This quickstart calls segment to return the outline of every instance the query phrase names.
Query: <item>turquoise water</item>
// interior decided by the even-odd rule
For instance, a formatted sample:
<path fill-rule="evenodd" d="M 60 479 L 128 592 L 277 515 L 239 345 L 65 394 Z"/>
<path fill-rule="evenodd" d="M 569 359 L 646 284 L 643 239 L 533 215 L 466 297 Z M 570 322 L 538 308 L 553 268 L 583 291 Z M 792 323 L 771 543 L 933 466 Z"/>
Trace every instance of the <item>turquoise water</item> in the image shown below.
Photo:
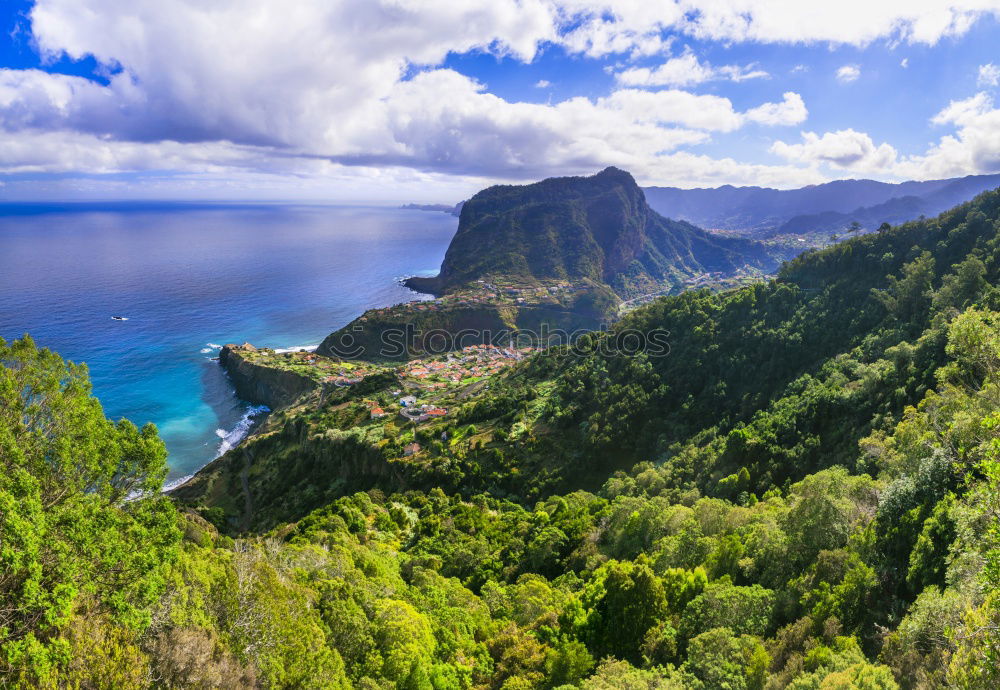
<path fill-rule="evenodd" d="M 110 204 L 106 205 L 0 205 L 0 337 L 10 340 L 29 332 L 38 343 L 89 367 L 95 390 L 110 417 L 157 424 L 170 452 L 171 480 L 192 473 L 240 438 L 251 408 L 238 400 L 214 358 L 221 343 L 247 341 L 267 347 L 311 346 L 367 309 L 419 298 L 396 281 L 404 275 L 436 273 L 458 221 L 448 214 L 367 207 Z M 126 315 L 127 321 L 112 320 L 111 315 Z"/>

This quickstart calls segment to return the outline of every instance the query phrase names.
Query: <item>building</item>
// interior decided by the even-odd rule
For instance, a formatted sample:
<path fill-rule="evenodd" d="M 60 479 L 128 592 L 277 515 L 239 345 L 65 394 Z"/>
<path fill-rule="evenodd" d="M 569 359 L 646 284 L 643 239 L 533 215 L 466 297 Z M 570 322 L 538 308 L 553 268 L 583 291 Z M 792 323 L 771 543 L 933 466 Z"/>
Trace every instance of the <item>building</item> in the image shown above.
<path fill-rule="evenodd" d="M 404 456 L 411 456 L 420 451 L 421 447 L 418 443 L 414 442 L 409 444 L 404 447 Z"/>
<path fill-rule="evenodd" d="M 386 412 L 380 407 L 373 407 L 370 414 L 372 419 L 378 419 L 386 416 Z"/>

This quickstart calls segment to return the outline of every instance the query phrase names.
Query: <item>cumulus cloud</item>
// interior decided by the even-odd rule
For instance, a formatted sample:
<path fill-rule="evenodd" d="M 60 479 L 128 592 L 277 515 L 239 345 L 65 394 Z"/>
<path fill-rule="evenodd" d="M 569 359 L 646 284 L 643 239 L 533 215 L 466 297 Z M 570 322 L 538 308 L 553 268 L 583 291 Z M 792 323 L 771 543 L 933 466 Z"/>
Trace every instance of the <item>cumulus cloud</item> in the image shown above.
<path fill-rule="evenodd" d="M 995 173 L 1000 169 L 1000 112 L 988 94 L 981 92 L 968 98 L 951 102 L 931 119 L 931 123 L 937 126 L 954 128 L 954 132 L 943 136 L 923 153 L 903 156 L 887 143 L 876 145 L 868 134 L 849 129 L 826 133 L 821 136 L 812 132 L 803 132 L 800 143 L 775 142 L 769 150 L 785 159 L 818 167 L 825 164 L 837 170 L 903 179 L 938 179 L 973 174 Z"/>
<path fill-rule="evenodd" d="M 535 83 L 535 88 L 547 88 L 551 86 L 551 82 L 545 79 L 541 79 Z"/>
<path fill-rule="evenodd" d="M 700 61 L 689 49 L 681 55 L 670 59 L 655 68 L 637 67 L 624 70 L 615 75 L 618 82 L 630 86 L 663 86 L 686 87 L 714 80 L 729 80 L 738 82 L 758 78 L 768 78 L 769 74 L 753 65 L 740 66 L 736 65 L 713 66 L 707 62 Z"/>
<path fill-rule="evenodd" d="M 977 82 L 979 86 L 994 87 L 1000 85 L 1000 67 L 991 63 L 979 66 Z"/>
<path fill-rule="evenodd" d="M 868 172 L 882 172 L 896 160 L 897 154 L 893 147 L 885 143 L 876 146 L 869 135 L 850 129 L 828 132 L 821 136 L 813 132 L 801 132 L 802 143 L 790 144 L 780 141 L 775 142 L 771 148 L 771 152 L 789 160 L 813 164 L 826 163 L 842 169 L 857 170 Z"/>
<path fill-rule="evenodd" d="M 988 114 L 992 109 L 992 99 L 984 92 L 980 92 L 969 98 L 951 102 L 930 120 L 934 125 L 944 125 L 948 124 L 967 125 L 977 120 L 983 115 Z"/>
<path fill-rule="evenodd" d="M 855 81 L 861 76 L 860 68 L 856 65 L 851 64 L 840 67 L 836 72 L 836 77 L 839 82 L 844 83 L 850 83 Z"/>
<path fill-rule="evenodd" d="M 670 53 L 671 41 L 663 32 L 728 42 L 839 43 L 863 45 L 879 38 L 926 45 L 965 32 L 975 20 L 998 9 L 992 0 L 863 3 L 849 0 L 824 8 L 787 0 L 770 3 L 724 0 L 707 5 L 689 0 L 331 0 L 220 0 L 210 3 L 151 0 L 36 0 L 30 13 L 32 40 L 47 59 L 94 57 L 106 79 L 102 82 L 36 70 L 0 70 L 0 169 L 7 171 L 76 171 L 172 170 L 207 176 L 221 173 L 331 175 L 336 171 L 392 169 L 467 179 L 521 178 L 590 170 L 610 163 L 627 167 L 644 179 L 671 183 L 752 182 L 784 185 L 813 181 L 820 173 L 794 165 L 761 166 L 710 158 L 681 150 L 750 123 L 772 126 L 800 124 L 808 114 L 800 95 L 788 91 L 779 102 L 757 104 L 739 112 L 727 98 L 689 94 L 676 88 L 713 79 L 738 80 L 766 76 L 756 66 L 713 66 L 685 53 L 651 69 L 619 68 L 618 88 L 602 98 L 573 98 L 554 104 L 516 103 L 498 97 L 470 78 L 441 67 L 448 55 L 481 51 L 527 63 L 551 45 L 589 56 L 621 55 L 623 60 Z M 669 87 L 654 94 L 632 87 Z"/>
<path fill-rule="evenodd" d="M 980 173 L 988 173 L 1000 170 L 1000 109 L 995 108 L 992 100 L 988 94 L 981 92 L 969 98 L 951 102 L 931 120 L 934 125 L 955 127 L 955 132 L 944 136 L 922 156 L 916 156 L 901 163 L 897 169 L 899 174 L 925 177 L 944 177 Z"/>
<path fill-rule="evenodd" d="M 751 121 L 766 125 L 782 125 L 786 126 L 800 124 L 806 120 L 808 112 L 801 96 L 794 92 L 785 92 L 781 103 L 767 103 L 747 111 L 746 118 Z"/>
<path fill-rule="evenodd" d="M 745 0 L 717 0 L 711 3 L 688 0 L 653 2 L 646 0 L 561 0 L 558 4 L 560 16 L 572 20 L 572 29 L 561 39 L 572 49 L 594 55 L 627 52 L 645 44 L 646 55 L 662 30 L 670 29 L 701 39 L 735 42 L 750 41 L 764 43 L 808 43 L 821 42 L 862 46 L 883 38 L 904 43 L 934 45 L 943 38 L 963 35 L 977 19 L 989 15 L 1000 16 L 1000 5 L 994 0 L 846 0 L 835 3 L 802 2 L 798 0 L 770 0 L 764 3 Z"/>
<path fill-rule="evenodd" d="M 438 66 L 451 51 L 483 50 L 531 61 L 541 42 L 555 40 L 555 11 L 540 0 L 500 0 L 486 4 L 388 0 L 345 8 L 345 3 L 303 0 L 292 12 L 266 0 L 255 0 L 259 13 L 246 12 L 246 2 L 215 5 L 209 22 L 203 5 L 142 0 L 99 0 L 116 11 L 100 15 L 71 0 L 40 0 L 32 14 L 36 42 L 49 57 L 94 55 L 108 69 L 108 84 L 36 70 L 0 70 L 0 128 L 5 132 L 0 167 L 5 171 L 69 169 L 101 172 L 148 169 L 298 171 L 311 175 L 324 166 L 391 166 L 469 176 L 520 178 L 587 171 L 612 163 L 638 170 L 663 170 L 658 159 L 683 147 L 707 142 L 713 132 L 730 132 L 749 122 L 773 125 L 801 123 L 807 112 L 797 93 L 738 113 L 727 98 L 669 90 L 653 93 L 623 88 L 597 99 L 577 97 L 550 105 L 505 101 L 465 75 Z"/>

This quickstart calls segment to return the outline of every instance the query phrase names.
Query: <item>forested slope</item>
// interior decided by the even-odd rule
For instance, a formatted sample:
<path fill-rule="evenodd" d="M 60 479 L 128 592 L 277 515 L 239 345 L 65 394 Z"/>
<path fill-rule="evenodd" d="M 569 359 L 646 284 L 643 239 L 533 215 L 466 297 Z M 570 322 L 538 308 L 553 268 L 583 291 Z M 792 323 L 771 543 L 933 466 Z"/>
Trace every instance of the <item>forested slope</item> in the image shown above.
<path fill-rule="evenodd" d="M 794 260 L 772 282 L 721 294 L 690 292 L 638 309 L 609 333 L 587 335 L 577 350 L 553 349 L 532 357 L 467 395 L 449 418 L 413 430 L 427 448 L 411 458 L 401 452 L 410 437 L 387 437 L 350 398 L 308 398 L 272 418 L 265 432 L 241 449 L 263 473 L 251 486 L 259 515 L 249 531 L 214 497 L 241 483 L 236 453 L 221 459 L 233 467 L 213 477 L 219 492 L 172 503 L 156 495 L 163 478 L 163 450 L 153 430 L 106 422 L 89 393 L 84 373 L 25 342 L 1 346 L 0 481 L 0 680 L 22 687 L 220 687 L 507 688 L 993 688 L 1000 684 L 1000 437 L 1000 193 L 992 192 L 941 216 L 853 240 Z M 628 331 L 669 330 L 670 352 L 664 356 L 625 353 L 620 335 Z"/>

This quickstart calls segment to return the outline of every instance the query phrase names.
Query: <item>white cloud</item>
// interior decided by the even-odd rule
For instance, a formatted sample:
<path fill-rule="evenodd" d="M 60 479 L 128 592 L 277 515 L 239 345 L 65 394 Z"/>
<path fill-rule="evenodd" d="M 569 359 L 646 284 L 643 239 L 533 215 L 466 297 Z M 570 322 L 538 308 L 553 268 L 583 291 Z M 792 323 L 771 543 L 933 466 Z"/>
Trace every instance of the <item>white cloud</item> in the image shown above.
<path fill-rule="evenodd" d="M 979 66 L 977 82 L 979 86 L 994 87 L 1000 85 L 1000 67 L 991 63 Z"/>
<path fill-rule="evenodd" d="M 374 180 L 378 169 L 425 176 L 448 175 L 467 180 L 520 179 L 567 172 L 580 173 L 612 163 L 634 170 L 641 179 L 674 184 L 747 181 L 786 185 L 818 180 L 813 167 L 748 165 L 728 159 L 716 160 L 681 150 L 747 124 L 799 125 L 808 115 L 801 97 L 790 91 L 779 101 L 737 111 L 728 99 L 668 89 L 655 94 L 622 87 L 602 98 L 574 98 L 554 104 L 514 103 L 490 94 L 482 85 L 441 66 L 448 55 L 483 51 L 528 63 L 546 46 L 560 45 L 572 53 L 637 57 L 668 53 L 672 41 L 663 32 L 731 42 L 840 43 L 862 45 L 881 38 L 926 45 L 964 32 L 978 17 L 997 12 L 998 0 L 843 2 L 828 7 L 794 1 L 717 0 L 710 4 L 688 0 L 305 0 L 219 0 L 209 3 L 150 0 L 37 0 L 31 12 L 33 41 L 48 59 L 94 57 L 109 76 L 108 84 L 35 70 L 0 70 L 0 171 L 85 171 L 167 170 L 210 175 L 342 175 L 347 165 Z M 668 86 L 715 79 L 738 80 L 765 76 L 753 66 L 713 66 L 684 54 L 676 66 L 690 68 L 687 76 L 664 64 L 645 72 L 619 67 L 621 86 Z M 957 142 L 972 142 L 973 125 L 954 122 Z M 985 112 L 971 113 L 980 133 Z"/>
<path fill-rule="evenodd" d="M 701 62 L 689 49 L 681 55 L 670 59 L 653 69 L 643 67 L 627 69 L 615 75 L 618 82 L 630 86 L 664 86 L 683 87 L 690 86 L 713 80 L 729 80 L 738 82 L 758 78 L 766 78 L 770 76 L 767 72 L 759 69 L 754 65 L 739 66 L 735 65 L 713 66 L 706 62 Z"/>
<path fill-rule="evenodd" d="M 828 132 L 820 136 L 813 132 L 802 132 L 802 143 L 790 144 L 780 141 L 774 142 L 770 151 L 788 160 L 812 164 L 825 163 L 843 169 L 873 173 L 884 173 L 886 168 L 895 162 L 897 154 L 893 147 L 885 143 L 876 146 L 869 135 L 850 129 Z"/>
<path fill-rule="evenodd" d="M 856 65 L 851 64 L 849 65 L 845 65 L 839 68 L 836 72 L 836 79 L 842 83 L 850 83 L 855 81 L 861 76 L 860 68 Z"/>
<path fill-rule="evenodd" d="M 543 88 L 541 89 L 547 88 L 551 86 L 551 82 L 544 79 L 542 79 L 535 83 L 535 88 Z"/>
<path fill-rule="evenodd" d="M 937 179 L 974 174 L 994 173 L 1000 170 L 1000 112 L 987 93 L 981 92 L 969 98 L 951 102 L 931 119 L 933 125 L 955 127 L 954 133 L 944 135 L 923 154 L 902 156 L 886 142 L 876 146 L 869 135 L 852 129 L 826 133 L 821 136 L 811 132 L 804 132 L 800 143 L 790 144 L 777 140 L 770 151 L 788 160 L 813 166 L 828 165 L 834 169 L 898 179 Z"/>
<path fill-rule="evenodd" d="M 938 125 L 952 124 L 965 125 L 970 123 L 992 110 L 992 99 L 983 91 L 969 98 L 957 101 L 952 101 L 931 119 L 932 123 Z"/>
<path fill-rule="evenodd" d="M 682 147 L 707 142 L 711 132 L 730 132 L 749 122 L 771 125 L 801 122 L 807 112 L 798 94 L 739 113 L 726 98 L 668 90 L 654 94 L 625 88 L 598 99 L 574 98 L 553 104 L 513 103 L 489 93 L 482 85 L 454 71 L 437 67 L 449 53 L 483 49 L 530 61 L 542 41 L 554 39 L 553 9 L 541 0 L 502 0 L 454 5 L 446 0 L 374 0 L 350 7 L 321 0 L 303 0 L 292 9 L 264 0 L 251 0 L 259 12 L 246 12 L 246 2 L 217 5 L 210 14 L 198 3 L 162 3 L 155 0 L 90 0 L 87 9 L 74 0 L 40 0 L 33 13 L 36 42 L 50 57 L 93 55 L 113 73 L 107 86 L 82 78 L 28 70 L 0 70 L 0 131 L 6 133 L 0 153 L 0 171 L 76 171 L 101 172 L 162 169 L 214 173 L 227 169 L 269 173 L 324 174 L 333 166 L 409 168 L 457 175 L 515 179 L 589 171 L 611 163 L 662 174 L 661 160 Z M 743 69 L 717 68 L 732 79 L 747 76 Z M 100 1 L 108 12 L 91 11 Z"/>
<path fill-rule="evenodd" d="M 1000 171 L 1000 109 L 995 108 L 992 99 L 985 93 L 981 92 L 967 99 L 952 102 L 932 119 L 932 123 L 941 126 L 953 125 L 956 129 L 954 134 L 945 135 L 922 156 L 914 156 L 899 164 L 897 174 L 925 178 L 947 177 L 979 173 L 991 173 Z"/>
<path fill-rule="evenodd" d="M 900 63 L 900 66 L 904 69 L 908 68 L 909 63 L 908 58 L 903 58 Z"/>
<path fill-rule="evenodd" d="M 693 129 L 727 132 L 738 129 L 748 122 L 772 125 L 798 124 L 806 119 L 807 111 L 801 97 L 793 92 L 786 93 L 781 103 L 767 103 L 742 113 L 736 111 L 729 99 L 713 95 L 696 95 L 682 90 L 666 90 L 653 92 L 634 89 L 623 89 L 597 101 L 597 108 L 618 111 L 637 121 L 678 124 Z"/>
<path fill-rule="evenodd" d="M 781 103 L 767 103 L 747 111 L 746 118 L 751 121 L 766 125 L 781 125 L 786 126 L 799 124 L 807 120 L 808 112 L 801 96 L 794 92 L 785 92 Z"/>
<path fill-rule="evenodd" d="M 844 0 L 836 3 L 803 2 L 799 0 L 716 0 L 710 3 L 694 0 L 651 2 L 647 0 L 559 0 L 558 12 L 564 23 L 574 27 L 560 39 L 572 50 L 593 55 L 630 52 L 642 48 L 643 54 L 653 54 L 650 46 L 663 30 L 677 31 L 697 38 L 730 42 L 791 43 L 809 43 L 822 42 L 863 46 L 880 39 L 916 44 L 934 45 L 943 38 L 963 35 L 980 17 L 1000 15 L 1000 3 L 990 0 Z"/>

